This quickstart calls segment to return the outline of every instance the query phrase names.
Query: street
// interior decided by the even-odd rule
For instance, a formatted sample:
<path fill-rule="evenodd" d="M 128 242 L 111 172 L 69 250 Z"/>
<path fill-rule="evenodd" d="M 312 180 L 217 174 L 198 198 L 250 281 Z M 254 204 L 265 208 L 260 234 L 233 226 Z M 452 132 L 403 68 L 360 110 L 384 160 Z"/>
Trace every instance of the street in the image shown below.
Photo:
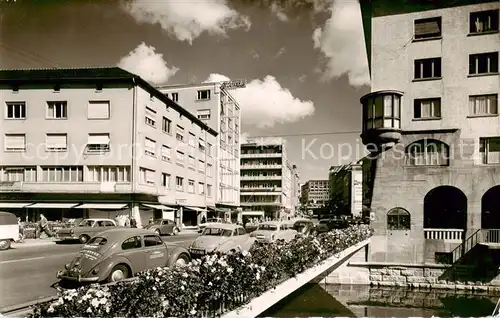
<path fill-rule="evenodd" d="M 43 246 L 39 246 L 16 248 L 6 251 L 0 252 L 0 279 L 1 283 L 0 296 L 0 308 L 21 304 L 30 301 L 56 295 L 58 291 L 51 286 L 57 282 L 56 275 L 57 271 L 63 269 L 64 265 L 70 261 L 80 249 L 83 245 L 76 243 L 72 244 L 58 244 Z M 190 233 L 177 236 L 162 236 L 164 241 L 186 247 L 199 235 L 195 233 Z"/>

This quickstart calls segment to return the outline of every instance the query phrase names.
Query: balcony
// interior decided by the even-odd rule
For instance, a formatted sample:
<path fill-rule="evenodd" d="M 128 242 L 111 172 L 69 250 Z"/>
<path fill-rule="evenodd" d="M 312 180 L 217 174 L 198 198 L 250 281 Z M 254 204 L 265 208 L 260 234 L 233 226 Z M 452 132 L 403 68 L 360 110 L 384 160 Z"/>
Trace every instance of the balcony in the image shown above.
<path fill-rule="evenodd" d="M 365 145 L 372 144 L 377 146 L 390 145 L 399 142 L 401 135 L 401 101 L 403 94 L 402 92 L 393 90 L 385 90 L 370 93 L 364 96 L 360 99 L 363 109 L 363 131 L 361 135 L 362 140 Z M 373 152 L 373 150 L 369 149 L 368 150 Z"/>
<path fill-rule="evenodd" d="M 240 192 L 240 196 L 279 196 L 283 193 L 275 191 L 255 191 L 253 192 Z"/>
<path fill-rule="evenodd" d="M 424 237 L 425 239 L 434 240 L 442 240 L 456 242 L 460 242 L 463 240 L 464 230 L 462 229 L 433 229 L 428 228 L 424 229 Z"/>
<path fill-rule="evenodd" d="M 111 193 L 131 193 L 132 189 L 131 183 L 102 182 L 63 182 L 59 183 L 53 182 L 23 182 L 17 181 L 15 182 L 4 182 L 0 183 L 0 192 L 22 192 L 45 193 L 104 193 L 102 192 Z"/>
<path fill-rule="evenodd" d="M 243 159 L 248 158 L 280 158 L 284 155 L 281 153 L 254 153 L 250 154 L 246 153 L 241 153 L 240 157 Z"/>
<path fill-rule="evenodd" d="M 279 187 L 244 187 L 240 189 L 240 190 L 242 194 L 248 193 L 249 191 L 262 192 L 270 191 L 274 190 L 276 192 L 281 192 L 283 188 Z"/>
<path fill-rule="evenodd" d="M 280 164 L 271 165 L 259 164 L 244 164 L 246 165 L 241 165 L 240 168 L 242 170 L 256 170 L 275 169 L 282 169 L 283 166 Z"/>
<path fill-rule="evenodd" d="M 241 175 L 240 180 L 244 181 L 248 181 L 269 180 L 281 180 L 282 178 L 282 176 L 246 176 Z"/>
<path fill-rule="evenodd" d="M 280 206 L 282 205 L 281 202 L 277 201 L 269 202 L 252 202 L 254 201 L 247 202 L 243 202 L 242 200 L 241 205 L 244 206 Z"/>

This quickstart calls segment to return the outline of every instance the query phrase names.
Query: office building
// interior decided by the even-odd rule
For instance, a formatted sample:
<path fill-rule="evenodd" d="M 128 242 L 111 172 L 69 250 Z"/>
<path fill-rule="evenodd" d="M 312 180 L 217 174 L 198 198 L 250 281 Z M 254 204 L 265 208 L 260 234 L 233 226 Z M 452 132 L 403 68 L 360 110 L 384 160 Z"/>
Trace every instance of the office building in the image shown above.
<path fill-rule="evenodd" d="M 214 205 L 216 192 L 216 155 L 215 150 L 217 132 L 139 77 L 116 67 L 106 68 L 28 70 L 0 70 L 0 98 L 4 113 L 0 127 L 0 149 L 1 153 L 0 180 L 0 209 L 13 211 L 20 215 L 27 215 L 34 221 L 41 212 L 49 219 L 85 217 L 114 217 L 118 214 L 129 214 L 137 220 L 139 227 L 153 217 L 170 217 L 186 225 L 196 225 L 207 206 Z"/>
<path fill-rule="evenodd" d="M 372 155 L 362 163 L 369 166 L 367 179 L 371 185 L 370 197 L 371 223 L 375 232 L 370 244 L 370 261 L 421 264 L 445 261 L 452 262 L 468 251 L 478 242 L 467 240 L 479 230 L 500 229 L 500 206 L 497 199 L 500 194 L 500 146 L 500 125 L 498 113 L 500 36 L 499 36 L 499 1 L 423 1 L 403 4 L 373 0 L 362 2 L 365 35 L 370 59 L 371 93 L 360 98 L 363 109 L 363 139 Z M 473 244 L 462 245 L 466 241 Z"/>
<path fill-rule="evenodd" d="M 279 139 L 253 139 L 241 145 L 241 205 L 243 209 L 243 216 L 259 216 L 263 215 L 272 218 L 286 218 L 294 214 L 294 210 L 293 204 L 298 200 L 294 197 L 294 170 L 293 165 L 287 160 L 286 147 L 284 141 Z"/>
<path fill-rule="evenodd" d="M 329 178 L 328 182 L 329 186 L 329 206 L 336 214 L 351 215 L 354 217 L 360 217 L 362 212 L 363 198 L 363 193 L 362 164 L 347 164 L 349 165 L 335 166 L 330 168 L 329 173 Z"/>
<path fill-rule="evenodd" d="M 302 202 L 309 208 L 319 208 L 324 206 L 328 204 L 329 200 L 329 187 L 328 180 L 308 180 L 302 187 L 301 193 L 302 197 Z"/>
<path fill-rule="evenodd" d="M 230 88 L 226 82 L 208 83 L 186 85 L 176 85 L 164 86 L 157 88 L 171 99 L 192 113 L 201 121 L 218 132 L 216 147 L 214 149 L 218 162 L 215 168 L 215 175 L 219 176 L 215 185 L 215 206 L 208 208 L 213 212 L 220 212 L 227 217 L 229 212 L 235 212 L 240 205 L 240 152 L 241 114 L 239 104 L 230 93 Z M 213 216 L 221 213 L 209 213 Z"/>

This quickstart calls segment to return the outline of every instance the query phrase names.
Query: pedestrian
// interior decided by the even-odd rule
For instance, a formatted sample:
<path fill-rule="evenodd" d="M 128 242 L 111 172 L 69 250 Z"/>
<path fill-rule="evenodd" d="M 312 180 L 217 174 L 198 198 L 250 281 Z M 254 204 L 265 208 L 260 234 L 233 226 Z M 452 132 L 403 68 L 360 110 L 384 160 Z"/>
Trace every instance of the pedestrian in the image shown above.
<path fill-rule="evenodd" d="M 130 227 L 130 216 L 127 215 L 124 222 L 123 226 L 126 227 Z"/>
<path fill-rule="evenodd" d="M 135 219 L 135 218 L 132 217 L 130 220 L 130 227 L 133 228 L 137 228 L 137 223 Z"/>
<path fill-rule="evenodd" d="M 49 237 L 52 237 L 53 235 L 49 228 L 48 220 L 46 218 L 43 214 L 40 214 L 40 219 L 39 223 L 40 229 L 40 235 L 42 231 L 43 232 Z"/>
<path fill-rule="evenodd" d="M 24 243 L 24 224 L 22 222 L 20 217 L 18 217 L 19 234 L 19 241 L 20 243 Z"/>
<path fill-rule="evenodd" d="M 114 219 L 117 225 L 117 226 L 121 226 L 121 219 L 119 215 L 120 214 L 116 214 L 115 219 Z"/>

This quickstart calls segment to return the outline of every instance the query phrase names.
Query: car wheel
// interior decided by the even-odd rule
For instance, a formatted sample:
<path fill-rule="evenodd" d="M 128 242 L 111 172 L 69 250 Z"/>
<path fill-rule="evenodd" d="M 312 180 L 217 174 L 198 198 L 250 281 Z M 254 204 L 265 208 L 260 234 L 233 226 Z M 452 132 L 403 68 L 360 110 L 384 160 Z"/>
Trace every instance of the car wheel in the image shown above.
<path fill-rule="evenodd" d="M 128 268 L 124 265 L 119 264 L 121 265 L 116 265 L 111 271 L 110 275 L 108 277 L 108 282 L 117 282 L 125 279 L 129 277 L 129 272 Z"/>
<path fill-rule="evenodd" d="M 85 244 L 87 243 L 90 238 L 88 235 L 84 234 L 82 235 L 80 235 L 79 238 L 80 243 Z"/>
<path fill-rule="evenodd" d="M 189 262 L 189 258 L 184 254 L 180 254 L 182 255 L 179 255 L 176 261 L 174 266 L 177 267 L 182 267 L 186 266 Z"/>
<path fill-rule="evenodd" d="M 11 241 L 9 240 L 0 240 L 0 250 L 7 250 L 9 249 L 11 245 Z"/>
<path fill-rule="evenodd" d="M 160 229 L 156 229 L 155 232 L 158 236 L 161 236 L 161 233 Z"/>
<path fill-rule="evenodd" d="M 173 235 L 178 235 L 180 231 L 179 230 L 178 228 L 174 228 L 173 231 Z"/>

